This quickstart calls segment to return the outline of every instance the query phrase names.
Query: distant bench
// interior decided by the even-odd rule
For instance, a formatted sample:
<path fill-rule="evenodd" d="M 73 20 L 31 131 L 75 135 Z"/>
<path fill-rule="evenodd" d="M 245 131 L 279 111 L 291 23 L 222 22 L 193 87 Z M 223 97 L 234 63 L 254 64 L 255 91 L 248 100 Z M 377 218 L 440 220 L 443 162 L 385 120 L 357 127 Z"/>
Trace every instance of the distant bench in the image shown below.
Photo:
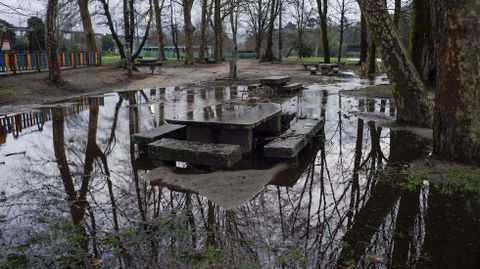
<path fill-rule="evenodd" d="M 138 59 L 137 61 L 137 65 L 140 66 L 148 66 L 152 64 L 156 65 L 157 66 L 162 66 L 163 64 L 163 62 L 159 61 L 156 59 Z"/>
<path fill-rule="evenodd" d="M 221 144 L 214 144 L 164 138 L 148 145 L 148 155 L 151 159 L 163 161 L 180 161 L 198 165 L 202 165 L 210 167 L 223 168 L 227 168 L 231 167 L 237 163 L 242 159 L 241 149 L 239 145 Z"/>
<path fill-rule="evenodd" d="M 314 68 L 318 70 L 318 68 L 320 64 L 318 63 L 304 63 L 302 64 L 305 70 L 308 70 L 310 68 Z"/>
<path fill-rule="evenodd" d="M 292 126 L 283 134 L 264 146 L 264 156 L 268 158 L 277 158 L 284 159 L 295 158 L 299 153 L 313 138 L 320 130 L 323 123 L 323 120 L 308 119 L 298 121 Z"/>

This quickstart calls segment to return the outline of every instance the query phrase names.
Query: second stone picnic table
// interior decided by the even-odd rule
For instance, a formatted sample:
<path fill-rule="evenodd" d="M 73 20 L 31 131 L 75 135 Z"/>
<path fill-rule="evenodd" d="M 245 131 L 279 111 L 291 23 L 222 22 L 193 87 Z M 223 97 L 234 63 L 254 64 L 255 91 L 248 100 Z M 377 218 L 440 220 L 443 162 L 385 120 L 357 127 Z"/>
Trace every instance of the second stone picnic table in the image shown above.
<path fill-rule="evenodd" d="M 165 119 L 169 123 L 187 125 L 187 140 L 209 143 L 235 144 L 240 146 L 243 154 L 252 152 L 253 138 L 253 134 L 254 130 L 260 132 L 272 134 L 279 134 L 281 131 L 281 108 L 279 104 L 271 103 L 263 103 L 259 104 L 220 104 L 205 107 L 201 109 L 189 112 L 185 115 L 176 116 Z"/>

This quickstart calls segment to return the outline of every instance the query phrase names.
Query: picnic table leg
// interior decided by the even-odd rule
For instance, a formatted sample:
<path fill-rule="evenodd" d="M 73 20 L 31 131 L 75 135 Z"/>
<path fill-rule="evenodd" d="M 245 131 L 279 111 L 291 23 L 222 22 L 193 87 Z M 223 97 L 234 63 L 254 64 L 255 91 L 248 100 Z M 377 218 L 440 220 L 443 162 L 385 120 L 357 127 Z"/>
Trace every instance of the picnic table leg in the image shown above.
<path fill-rule="evenodd" d="M 282 134 L 281 133 L 281 117 L 282 116 L 278 115 L 267 121 L 256 128 L 255 131 L 263 134 L 274 135 L 274 136 Z"/>
<path fill-rule="evenodd" d="M 235 130 L 221 129 L 218 137 L 219 143 L 239 145 L 241 147 L 242 153 L 243 154 L 247 154 L 252 152 L 253 137 L 253 133 L 252 129 L 245 129 Z"/>
<path fill-rule="evenodd" d="M 214 142 L 215 140 L 215 134 L 213 129 L 209 127 L 205 126 L 187 126 L 187 140 L 207 143 Z"/>

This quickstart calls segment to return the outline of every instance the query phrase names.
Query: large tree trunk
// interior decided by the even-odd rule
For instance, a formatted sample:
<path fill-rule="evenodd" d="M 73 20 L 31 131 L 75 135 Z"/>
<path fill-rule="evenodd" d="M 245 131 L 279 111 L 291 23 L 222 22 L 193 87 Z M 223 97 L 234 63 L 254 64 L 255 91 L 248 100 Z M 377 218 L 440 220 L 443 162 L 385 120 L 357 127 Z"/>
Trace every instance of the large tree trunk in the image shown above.
<path fill-rule="evenodd" d="M 427 127 L 432 125 L 432 113 L 426 89 L 420 77 L 407 53 L 388 13 L 386 5 L 383 1 L 369 0 L 359 0 L 360 6 L 369 27 L 372 36 L 381 55 L 383 65 L 390 81 L 397 108 L 397 120 L 401 122 L 405 122 Z"/>
<path fill-rule="evenodd" d="M 56 28 L 56 24 L 58 8 L 58 0 L 49 0 L 47 4 L 46 23 L 46 45 L 47 59 L 49 71 L 49 80 L 56 85 L 60 85 L 64 83 L 61 77 L 60 65 L 59 62 L 57 49 Z"/>
<path fill-rule="evenodd" d="M 330 63 L 330 52 L 328 34 L 328 25 L 327 21 L 328 5 L 328 1 L 326 0 L 317 0 L 317 6 L 320 19 L 320 24 L 322 40 L 323 47 L 324 53 L 324 62 L 326 63 Z"/>
<path fill-rule="evenodd" d="M 193 26 L 191 20 L 191 11 L 193 4 L 193 0 L 183 0 L 184 23 L 185 43 L 186 54 L 185 61 L 185 65 L 193 65 L 195 60 L 194 61 L 193 40 Z"/>
<path fill-rule="evenodd" d="M 432 0 L 432 16 L 436 20 L 431 23 L 435 28 L 434 37 L 437 56 L 437 88 L 435 108 L 434 135 L 434 153 L 443 158 L 467 163 L 480 164 L 480 54 L 480 9 L 478 0 L 464 0 L 448 1 Z"/>
<path fill-rule="evenodd" d="M 78 0 L 78 3 L 84 32 L 87 48 L 89 52 L 97 52 L 95 36 L 92 25 L 90 13 L 88 9 L 88 4 L 89 0 Z"/>
<path fill-rule="evenodd" d="M 156 30 L 159 49 L 158 50 L 159 56 L 158 54 L 158 58 L 161 62 L 166 60 L 165 52 L 164 37 L 162 25 L 162 18 L 161 13 L 163 9 L 164 5 L 164 0 L 162 0 L 161 4 L 160 6 L 159 0 L 153 0 L 155 13 Z"/>
<path fill-rule="evenodd" d="M 267 39 L 267 43 L 265 53 L 262 58 L 262 61 L 269 62 L 273 61 L 274 60 L 273 47 L 273 39 L 274 23 L 276 15 L 276 2 L 277 1 L 273 0 L 271 2 L 270 13 L 270 17 L 268 26 Z"/>
<path fill-rule="evenodd" d="M 207 44 L 207 32 L 209 15 L 208 12 L 208 0 L 202 0 L 201 13 L 200 37 L 199 52 L 199 62 L 201 63 L 205 63 Z"/>
<path fill-rule="evenodd" d="M 433 41 L 430 9 L 427 0 L 413 0 L 412 5 L 413 5 L 412 12 L 412 24 L 411 28 L 409 49 L 411 58 L 414 64 L 421 76 L 423 81 L 427 86 L 431 86 L 435 84 L 436 76 L 435 71 L 435 53 Z"/>
<path fill-rule="evenodd" d="M 363 64 L 367 61 L 368 53 L 368 33 L 366 21 L 363 15 L 361 15 L 361 23 L 360 42 L 360 60 L 358 64 L 359 65 L 361 66 Z"/>

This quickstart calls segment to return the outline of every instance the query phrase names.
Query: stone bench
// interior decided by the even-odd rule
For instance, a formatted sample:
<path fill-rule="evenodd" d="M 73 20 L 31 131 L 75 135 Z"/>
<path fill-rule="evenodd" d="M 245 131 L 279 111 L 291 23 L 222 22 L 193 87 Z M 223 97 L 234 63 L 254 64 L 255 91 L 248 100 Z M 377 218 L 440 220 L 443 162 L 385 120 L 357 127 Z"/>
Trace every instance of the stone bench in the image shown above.
<path fill-rule="evenodd" d="M 227 144 L 214 144 L 190 141 L 165 138 L 148 145 L 148 155 L 150 159 L 165 161 L 180 161 L 198 165 L 220 168 L 227 168 L 231 167 L 240 161 L 242 157 L 240 146 Z"/>
<path fill-rule="evenodd" d="M 317 69 L 318 69 L 319 65 L 318 63 L 304 63 L 302 64 L 305 70 L 308 70 L 310 66 L 311 67 Z"/>
<path fill-rule="evenodd" d="M 281 87 L 280 86 L 280 90 L 285 91 L 295 91 L 303 89 L 303 84 L 301 83 L 294 83 L 290 84 L 287 84 Z"/>
<path fill-rule="evenodd" d="M 286 159 L 295 158 L 299 153 L 312 139 L 321 129 L 323 122 L 322 120 L 307 119 L 299 121 L 292 126 L 283 134 L 264 146 L 264 156 L 268 158 L 275 158 Z"/>
<path fill-rule="evenodd" d="M 146 146 L 151 143 L 163 138 L 167 138 L 186 139 L 186 126 L 177 124 L 164 124 L 162 126 L 132 135 L 131 139 L 133 143 L 142 146 Z"/>
<path fill-rule="evenodd" d="M 310 74 L 313 75 L 317 75 L 317 69 L 315 68 L 311 68 L 310 70 Z"/>
<path fill-rule="evenodd" d="M 151 66 L 149 65 L 153 64 L 157 66 L 162 66 L 163 64 L 164 63 L 155 59 L 151 60 L 147 59 L 140 59 L 136 61 L 136 65 L 139 66 Z"/>

